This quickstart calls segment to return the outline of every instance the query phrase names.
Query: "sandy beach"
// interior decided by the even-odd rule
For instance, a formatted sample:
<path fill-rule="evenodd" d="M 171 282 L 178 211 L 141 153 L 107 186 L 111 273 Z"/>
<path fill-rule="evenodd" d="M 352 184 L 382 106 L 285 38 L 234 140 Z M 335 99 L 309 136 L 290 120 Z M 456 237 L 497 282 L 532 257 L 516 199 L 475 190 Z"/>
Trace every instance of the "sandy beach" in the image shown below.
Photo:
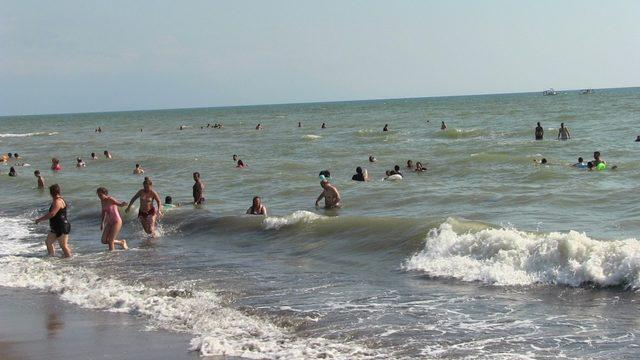
<path fill-rule="evenodd" d="M 0 359 L 10 360 L 27 359 L 69 360 L 82 359 L 199 359 L 198 352 L 187 352 L 189 337 L 184 335 L 162 331 L 146 331 L 143 322 L 127 314 L 82 309 L 59 300 L 55 295 L 28 290 L 0 287 Z"/>

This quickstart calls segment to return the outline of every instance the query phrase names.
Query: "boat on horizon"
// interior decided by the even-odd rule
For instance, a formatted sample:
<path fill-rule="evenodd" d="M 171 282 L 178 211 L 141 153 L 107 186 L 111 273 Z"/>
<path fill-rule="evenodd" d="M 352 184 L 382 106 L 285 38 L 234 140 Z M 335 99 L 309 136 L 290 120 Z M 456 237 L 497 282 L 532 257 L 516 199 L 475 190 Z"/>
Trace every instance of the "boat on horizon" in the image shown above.
<path fill-rule="evenodd" d="M 547 96 L 556 95 L 559 93 L 552 88 L 543 91 L 543 96 Z"/>
<path fill-rule="evenodd" d="M 589 88 L 587 89 L 583 89 L 581 92 L 581 94 L 592 94 L 594 93 L 593 89 Z"/>

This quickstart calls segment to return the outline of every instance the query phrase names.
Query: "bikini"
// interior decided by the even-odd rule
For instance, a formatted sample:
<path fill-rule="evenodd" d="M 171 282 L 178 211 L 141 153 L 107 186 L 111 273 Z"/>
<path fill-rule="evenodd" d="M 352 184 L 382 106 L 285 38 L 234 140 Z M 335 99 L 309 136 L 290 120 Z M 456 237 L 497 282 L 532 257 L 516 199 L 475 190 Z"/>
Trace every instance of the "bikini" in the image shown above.
<path fill-rule="evenodd" d="M 139 210 L 138 215 L 138 217 L 141 217 L 145 219 L 149 216 L 152 216 L 156 214 L 156 210 L 155 207 L 151 206 L 150 210 L 147 211 Z"/>

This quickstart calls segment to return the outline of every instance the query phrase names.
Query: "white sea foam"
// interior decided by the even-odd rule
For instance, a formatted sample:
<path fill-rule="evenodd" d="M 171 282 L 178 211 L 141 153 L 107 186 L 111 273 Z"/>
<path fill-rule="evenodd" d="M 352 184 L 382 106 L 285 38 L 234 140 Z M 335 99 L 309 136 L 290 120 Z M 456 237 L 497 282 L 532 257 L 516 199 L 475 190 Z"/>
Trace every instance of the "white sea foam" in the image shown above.
<path fill-rule="evenodd" d="M 318 135 L 308 134 L 304 136 L 305 139 L 312 140 L 316 140 L 322 137 Z"/>
<path fill-rule="evenodd" d="M 267 321 L 246 314 L 222 304 L 218 296 L 211 291 L 171 291 L 176 289 L 153 288 L 140 284 L 130 284 L 115 278 L 102 276 L 91 269 L 78 265 L 78 262 L 34 257 L 15 256 L 25 252 L 19 249 L 15 254 L 0 256 L 0 286 L 16 287 L 47 291 L 57 294 L 65 301 L 87 308 L 126 313 L 145 318 L 152 327 L 184 332 L 192 334 L 191 350 L 200 352 L 202 356 L 219 355 L 238 356 L 248 358 L 340 358 L 348 359 L 376 357 L 374 353 L 355 344 L 344 344 L 321 338 L 301 338 Z M 24 226 L 24 220 L 14 221 L 0 218 L 1 229 L 0 236 L 0 248 L 12 242 L 19 242 L 33 236 Z M 32 248 L 31 251 L 45 251 Z"/>
<path fill-rule="evenodd" d="M 456 278 L 465 281 L 478 281 L 488 284 L 499 285 L 559 284 L 573 286 L 592 284 L 599 286 L 623 286 L 630 289 L 640 289 L 640 242 L 635 239 L 608 241 L 595 240 L 579 232 L 539 234 L 523 232 L 513 229 L 487 229 L 459 234 L 452 229 L 453 220 L 449 220 L 428 234 L 424 249 L 407 260 L 404 265 L 405 270 L 422 271 L 431 276 Z"/>
<path fill-rule="evenodd" d="M 0 133 L 0 138 L 7 137 L 29 137 L 34 136 L 45 135 L 50 136 L 58 134 L 58 132 L 34 132 L 30 133 Z"/>
<path fill-rule="evenodd" d="M 265 229 L 272 229 L 277 230 L 285 226 L 293 225 L 301 223 L 311 223 L 320 220 L 328 219 L 328 217 L 306 211 L 300 210 L 292 213 L 292 214 L 282 217 L 268 217 L 263 221 L 263 225 Z"/>

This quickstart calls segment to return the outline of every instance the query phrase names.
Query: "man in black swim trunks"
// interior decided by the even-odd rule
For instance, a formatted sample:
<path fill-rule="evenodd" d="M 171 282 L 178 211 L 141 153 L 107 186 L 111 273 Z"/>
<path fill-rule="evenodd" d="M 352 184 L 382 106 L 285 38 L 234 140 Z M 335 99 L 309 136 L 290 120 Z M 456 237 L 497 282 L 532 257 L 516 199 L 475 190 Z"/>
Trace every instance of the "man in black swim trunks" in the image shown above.
<path fill-rule="evenodd" d="M 537 122 L 537 126 L 535 129 L 535 140 L 543 140 L 544 133 L 544 129 L 541 126 L 540 122 Z"/>
<path fill-rule="evenodd" d="M 193 174 L 193 178 L 195 182 L 193 186 L 193 192 L 194 204 L 196 205 L 203 204 L 205 200 L 203 195 L 204 193 L 204 189 L 205 187 L 200 178 L 200 176 L 199 172 L 194 172 Z"/>

